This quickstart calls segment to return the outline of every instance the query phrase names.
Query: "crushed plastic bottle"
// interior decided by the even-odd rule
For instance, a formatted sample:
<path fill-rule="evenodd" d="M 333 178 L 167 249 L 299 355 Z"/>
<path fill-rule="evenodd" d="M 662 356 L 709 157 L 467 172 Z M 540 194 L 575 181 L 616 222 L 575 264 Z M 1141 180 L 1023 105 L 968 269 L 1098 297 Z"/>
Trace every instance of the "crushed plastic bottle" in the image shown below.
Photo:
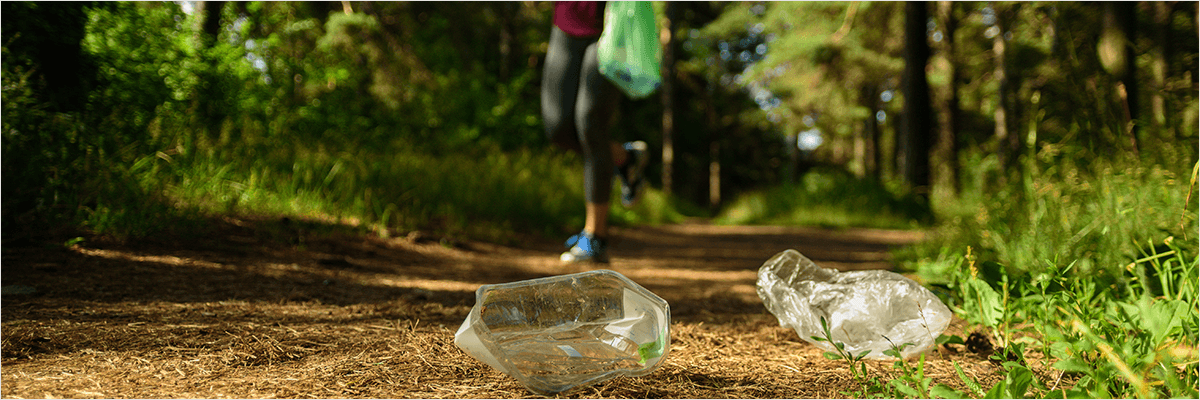
<path fill-rule="evenodd" d="M 952 313 L 934 294 L 914 281 L 896 273 L 880 270 L 839 272 L 833 269 L 822 268 L 795 250 L 786 250 L 766 261 L 758 271 L 757 292 L 770 312 L 778 318 L 781 326 L 792 328 L 804 339 L 828 351 L 836 350 L 829 342 L 814 340 L 813 336 L 825 338 L 820 322 L 823 317 L 827 322 L 833 341 L 844 343 L 846 352 L 856 356 L 867 350 L 866 359 L 892 359 L 883 352 L 911 343 L 900 351 L 902 357 L 907 358 L 932 348 L 941 332 L 949 325 Z"/>
<path fill-rule="evenodd" d="M 553 394 L 623 376 L 639 376 L 649 374 L 659 367 L 669 351 L 670 338 L 669 334 L 670 312 L 666 301 L 620 274 L 609 270 L 594 271 L 501 284 L 481 286 L 476 293 L 476 303 L 456 334 L 455 344 L 473 357 L 516 379 L 531 391 L 540 394 Z"/>

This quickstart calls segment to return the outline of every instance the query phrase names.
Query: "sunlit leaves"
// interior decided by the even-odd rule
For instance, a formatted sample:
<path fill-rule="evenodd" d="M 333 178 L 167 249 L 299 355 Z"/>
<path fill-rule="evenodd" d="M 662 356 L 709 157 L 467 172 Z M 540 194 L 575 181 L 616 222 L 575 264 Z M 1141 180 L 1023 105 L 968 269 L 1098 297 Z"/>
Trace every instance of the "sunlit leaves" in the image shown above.
<path fill-rule="evenodd" d="M 703 30 L 699 37 L 715 43 L 716 52 L 708 56 L 723 61 L 728 82 L 755 90 L 768 90 L 780 99 L 778 107 L 762 107 L 769 114 L 782 117 L 778 122 L 788 130 L 806 129 L 799 120 L 805 116 L 822 115 L 820 123 L 826 130 L 848 135 L 846 126 L 875 114 L 876 110 L 863 106 L 874 101 L 860 98 L 862 86 L 882 86 L 895 79 L 902 68 L 900 35 L 880 35 L 888 26 L 899 27 L 899 21 L 892 16 L 903 13 L 888 4 L 819 2 L 780 2 L 736 5 Z M 745 61 L 740 59 L 743 54 L 757 55 Z"/>

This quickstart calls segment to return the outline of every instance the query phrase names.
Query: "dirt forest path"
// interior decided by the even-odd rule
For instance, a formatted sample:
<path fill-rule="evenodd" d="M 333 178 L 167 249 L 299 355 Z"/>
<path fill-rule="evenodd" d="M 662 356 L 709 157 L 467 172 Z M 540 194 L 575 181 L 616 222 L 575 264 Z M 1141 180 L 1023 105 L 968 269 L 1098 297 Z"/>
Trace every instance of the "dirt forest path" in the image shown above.
<path fill-rule="evenodd" d="M 2 362 L 0 397 L 11 398 L 496 398 L 536 397 L 510 378 L 467 356 L 453 344 L 453 335 L 473 305 L 477 286 L 583 271 L 589 267 L 562 265 L 558 260 L 561 244 L 532 240 L 516 246 L 437 240 L 418 233 L 391 238 L 324 231 L 292 222 L 225 219 L 216 232 L 201 239 L 156 238 L 127 244 L 85 243 L 68 247 L 29 240 L 7 240 L 3 249 Z M 564 394 L 560 397 L 661 398 L 837 398 L 859 388 L 842 362 L 828 360 L 791 330 L 780 327 L 755 294 L 756 269 L 766 260 L 783 249 L 797 249 L 823 266 L 844 270 L 890 268 L 889 249 L 921 239 L 920 231 L 727 226 L 689 224 L 615 229 L 609 269 L 622 273 L 670 302 L 672 315 L 670 355 L 660 369 L 648 376 L 617 379 Z M 987 357 L 950 345 L 929 357 L 926 376 L 961 389 L 952 360 L 987 388 L 996 375 Z M 881 376 L 892 374 L 891 362 L 868 363 Z"/>

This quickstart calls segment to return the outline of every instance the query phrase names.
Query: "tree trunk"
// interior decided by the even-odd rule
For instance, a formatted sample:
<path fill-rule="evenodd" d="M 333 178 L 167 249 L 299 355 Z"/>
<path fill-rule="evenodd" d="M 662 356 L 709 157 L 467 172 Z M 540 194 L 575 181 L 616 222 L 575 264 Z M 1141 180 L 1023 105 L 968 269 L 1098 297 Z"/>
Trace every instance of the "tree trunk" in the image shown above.
<path fill-rule="evenodd" d="M 877 179 L 882 179 L 881 166 L 881 137 L 878 120 L 876 114 L 879 110 L 879 94 L 877 88 L 878 84 L 868 84 L 861 89 L 863 105 L 869 109 L 869 114 L 866 120 L 864 130 L 867 137 L 867 147 L 864 151 L 864 170 L 868 176 L 871 176 Z"/>
<path fill-rule="evenodd" d="M 706 127 L 709 144 L 709 207 L 711 212 L 716 213 L 719 209 L 721 204 L 720 145 L 720 138 L 721 132 L 719 128 L 714 96 L 714 84 L 711 80 L 707 83 L 707 87 L 704 91 Z"/>
<path fill-rule="evenodd" d="M 342 1 L 316 1 L 309 4 L 312 15 L 318 19 L 323 27 L 326 22 L 327 22 L 331 13 L 338 11 L 349 14 L 352 13 L 352 8 L 348 2 Z"/>
<path fill-rule="evenodd" d="M 511 73 L 513 61 L 512 50 L 514 46 L 514 21 L 519 11 L 519 4 L 514 2 L 502 2 L 499 6 L 499 13 L 502 20 L 500 24 L 498 51 L 500 59 L 498 77 L 501 82 L 507 82 Z"/>
<path fill-rule="evenodd" d="M 961 189 L 957 178 L 958 164 L 958 156 L 957 135 L 959 115 L 959 98 L 957 88 L 960 72 L 958 68 L 955 43 L 955 34 L 958 22 L 954 12 L 954 3 L 950 1 L 938 1 L 939 18 L 944 28 L 941 50 L 947 62 L 948 68 L 947 74 L 949 78 L 945 90 L 940 112 L 942 118 L 935 150 L 937 163 L 937 185 L 951 195 L 959 193 Z"/>
<path fill-rule="evenodd" d="M 794 133 L 790 133 L 785 136 L 784 141 L 784 146 L 788 157 L 784 172 L 784 178 L 785 184 L 790 185 L 797 183 L 799 171 L 798 167 L 799 161 L 799 151 L 797 144 L 798 135 Z"/>
<path fill-rule="evenodd" d="M 902 132 L 902 177 L 919 193 L 928 193 L 929 181 L 929 159 L 931 143 L 931 105 L 926 70 L 930 52 L 926 34 L 928 15 L 927 3 L 923 2 L 906 2 L 904 91 L 905 96 Z"/>
<path fill-rule="evenodd" d="M 997 82 L 997 98 L 998 102 L 994 114 L 994 135 L 997 153 L 1001 162 L 1001 170 L 1007 169 L 1012 152 L 1009 144 L 1012 134 L 1010 125 L 1011 109 L 1011 103 L 1009 99 L 1011 90 L 1008 76 L 1006 43 L 1004 37 L 1004 33 L 1007 29 L 1008 21 L 1003 18 L 1004 13 L 998 8 L 996 3 L 990 3 L 995 13 L 997 33 L 993 36 L 994 78 Z"/>
<path fill-rule="evenodd" d="M 34 93 L 39 100 L 49 103 L 50 109 L 55 112 L 68 112 L 83 111 L 86 107 L 87 94 L 95 76 L 95 63 L 91 62 L 83 50 L 82 41 L 86 35 L 88 16 L 87 9 L 91 4 L 83 2 L 3 2 L 4 23 L 3 44 L 6 48 L 5 63 L 12 61 L 22 62 L 26 59 L 33 64 L 35 74 L 44 80 L 45 88 Z M 53 21 L 52 25 L 39 21 Z"/>
<path fill-rule="evenodd" d="M 198 78 L 203 82 L 199 87 L 199 92 L 196 99 L 196 108 L 199 112 L 200 121 L 208 138 L 217 140 L 220 135 L 220 127 L 225 117 L 223 110 L 220 104 L 223 94 L 220 87 L 219 78 L 216 73 L 217 61 L 209 58 L 208 53 L 203 52 L 201 57 L 208 65 Z M 220 31 L 220 24 L 221 12 L 225 3 L 224 1 L 205 1 L 198 3 L 198 7 L 202 13 L 203 19 L 200 23 L 202 28 L 199 39 L 199 48 L 206 52 L 217 44 Z"/>
<path fill-rule="evenodd" d="M 866 136 L 867 134 L 865 125 L 861 125 L 853 128 L 852 141 L 852 158 L 850 164 L 850 170 L 856 177 L 861 178 L 866 177 Z"/>
<path fill-rule="evenodd" d="M 224 1 L 206 1 L 201 2 L 200 6 L 204 11 L 204 19 L 202 23 L 204 36 L 203 48 L 210 48 L 216 41 L 219 34 L 221 11 L 225 3 Z"/>
<path fill-rule="evenodd" d="M 662 193 L 668 196 L 672 193 L 673 177 L 674 145 L 673 141 L 675 112 L 674 99 L 675 53 L 674 49 L 676 40 L 674 37 L 677 6 L 672 2 L 666 2 L 664 12 L 667 22 L 665 31 L 659 35 L 662 42 L 662 72 L 661 97 L 663 106 L 662 129 Z"/>
<path fill-rule="evenodd" d="M 1138 85 L 1134 78 L 1136 66 L 1133 51 L 1135 2 L 1107 2 L 1103 4 L 1104 13 L 1102 31 L 1098 49 L 1102 64 L 1120 82 L 1117 87 L 1118 97 L 1125 115 L 1122 131 L 1117 134 L 1127 136 L 1132 151 L 1138 152 L 1138 133 L 1141 129 L 1137 126 L 1138 114 Z"/>
<path fill-rule="evenodd" d="M 718 211 L 721 205 L 720 150 L 719 141 L 713 140 L 710 143 L 709 184 L 709 209 L 714 213 Z"/>
<path fill-rule="evenodd" d="M 1158 135 L 1158 139 L 1164 141 L 1171 140 L 1175 136 L 1173 128 L 1167 121 L 1167 106 L 1164 94 L 1166 89 L 1166 78 L 1168 74 L 1169 44 L 1171 43 L 1170 24 L 1173 6 L 1165 1 L 1149 2 L 1153 8 L 1157 37 L 1151 52 L 1151 74 L 1152 90 L 1151 101 L 1152 125 Z"/>

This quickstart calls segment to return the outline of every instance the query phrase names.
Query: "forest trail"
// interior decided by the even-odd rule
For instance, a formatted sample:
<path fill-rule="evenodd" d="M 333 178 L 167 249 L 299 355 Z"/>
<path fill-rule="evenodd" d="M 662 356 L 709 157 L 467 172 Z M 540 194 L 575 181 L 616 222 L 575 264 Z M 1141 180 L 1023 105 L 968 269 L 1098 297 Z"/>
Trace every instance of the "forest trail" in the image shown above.
<path fill-rule="evenodd" d="M 473 304 L 476 287 L 606 267 L 621 273 L 669 301 L 672 313 L 671 353 L 661 369 L 644 377 L 618 379 L 569 393 L 565 397 L 663 398 L 841 397 L 858 387 L 842 362 L 825 359 L 819 350 L 780 325 L 764 308 L 755 291 L 756 271 L 765 260 L 785 249 L 796 249 L 823 266 L 844 270 L 890 268 L 889 249 L 922 239 L 918 231 L 755 226 L 717 226 L 698 223 L 613 229 L 610 265 L 564 265 L 557 259 L 562 245 L 538 239 L 516 246 L 432 240 L 421 234 L 390 238 L 336 231 L 313 234 L 312 227 L 290 222 L 225 219 L 214 233 L 201 239 L 156 238 L 135 244 L 86 243 L 70 246 L 9 242 L 3 250 L 3 397 L 214 398 L 391 398 L 536 397 L 510 378 L 467 356 L 453 345 L 453 335 Z M 926 375 L 957 388 L 952 360 L 987 384 L 993 366 L 981 355 L 946 346 L 927 362 Z M 869 363 L 882 376 L 892 371 L 890 362 Z"/>

